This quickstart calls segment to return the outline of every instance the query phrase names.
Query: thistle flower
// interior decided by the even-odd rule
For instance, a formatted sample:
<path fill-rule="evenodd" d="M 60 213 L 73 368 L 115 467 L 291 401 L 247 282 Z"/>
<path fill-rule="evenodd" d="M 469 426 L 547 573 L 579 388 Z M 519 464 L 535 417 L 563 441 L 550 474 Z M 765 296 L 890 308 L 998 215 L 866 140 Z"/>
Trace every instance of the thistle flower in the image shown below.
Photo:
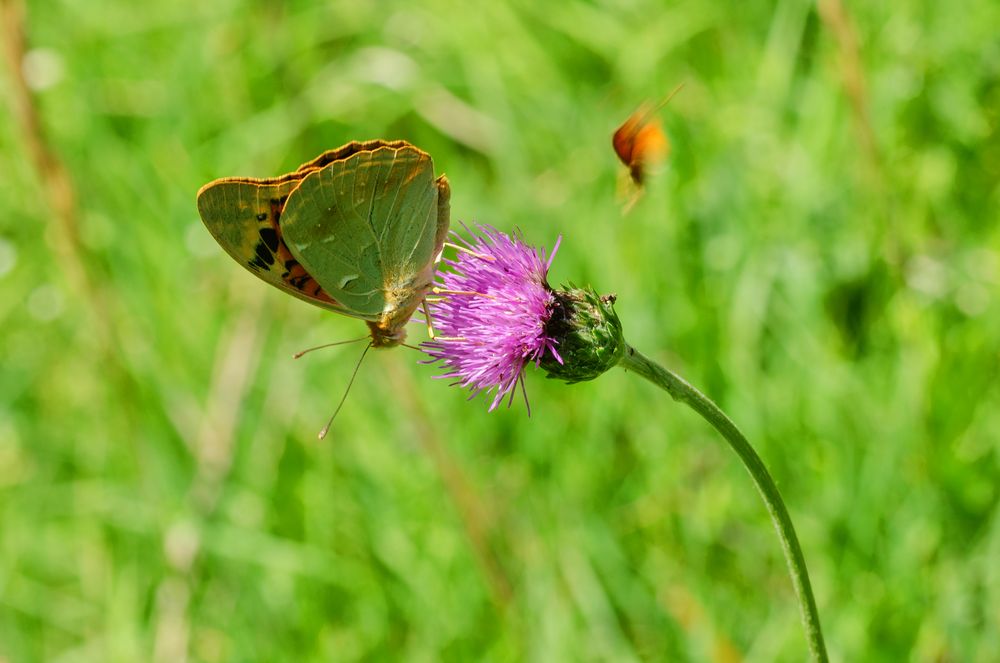
<path fill-rule="evenodd" d="M 482 391 L 494 392 L 490 412 L 510 393 L 518 383 L 524 392 L 523 370 L 531 362 L 545 370 L 548 376 L 571 383 L 593 379 L 620 362 L 625 348 L 621 325 L 613 309 L 614 295 L 600 296 L 590 289 L 552 290 L 547 281 L 548 271 L 559 247 L 560 237 L 549 255 L 526 245 L 519 236 L 511 237 L 489 226 L 477 226 L 480 236 L 473 236 L 471 243 L 452 233 L 462 244 L 456 260 L 444 260 L 450 270 L 442 273 L 439 291 L 445 294 L 444 299 L 433 306 L 433 321 L 441 336 L 421 345 L 432 361 L 441 361 L 447 372 L 437 377 L 456 378 L 459 385 L 470 388 L 474 396 Z"/>
<path fill-rule="evenodd" d="M 545 249 L 537 250 L 525 244 L 519 236 L 512 237 L 487 226 L 476 226 L 480 234 L 468 241 L 453 233 L 461 248 L 455 259 L 444 261 L 451 269 L 440 274 L 439 290 L 446 296 L 432 307 L 433 323 L 440 337 L 422 344 L 422 349 L 446 369 L 441 378 L 456 378 L 459 385 L 470 388 L 473 396 L 483 391 L 494 394 L 489 410 L 495 408 L 520 383 L 523 391 L 523 370 L 528 363 L 539 364 L 545 357 L 562 364 L 556 339 L 546 330 L 556 299 L 547 281 L 548 270 L 559 246 L 559 239 L 546 259 Z"/>

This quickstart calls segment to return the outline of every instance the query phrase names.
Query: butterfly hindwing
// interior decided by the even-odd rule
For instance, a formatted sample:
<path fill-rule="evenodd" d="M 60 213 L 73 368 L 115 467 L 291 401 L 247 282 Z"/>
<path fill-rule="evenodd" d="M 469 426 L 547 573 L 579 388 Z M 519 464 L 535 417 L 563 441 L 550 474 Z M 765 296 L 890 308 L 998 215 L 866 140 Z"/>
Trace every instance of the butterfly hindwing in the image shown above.
<path fill-rule="evenodd" d="M 430 156 L 407 143 L 372 141 L 345 157 L 322 155 L 302 167 L 306 173 L 285 204 L 281 222 L 282 234 L 293 256 L 315 277 L 323 289 L 349 310 L 347 314 L 371 320 L 383 320 L 399 309 L 413 310 L 430 284 L 434 262 L 447 228 L 447 200 L 439 200 L 439 191 L 447 192 L 446 180 L 435 181 Z M 443 230 L 439 204 L 444 204 Z"/>
<path fill-rule="evenodd" d="M 388 141 L 378 139 L 364 141 L 353 141 L 334 149 L 328 150 L 302 165 L 294 173 L 301 174 L 317 170 L 336 161 L 346 159 L 360 152 L 373 151 L 382 147 L 387 147 L 393 149 L 399 149 L 413 146 L 404 140 Z"/>
<path fill-rule="evenodd" d="M 344 307 L 327 293 L 290 252 L 281 234 L 280 219 L 286 201 L 305 173 L 294 173 L 280 178 L 261 180 L 246 178 L 225 178 L 209 183 L 198 192 L 197 201 L 199 212 L 206 226 L 221 246 L 238 262 L 263 280 L 305 301 L 329 310 L 345 313 Z"/>

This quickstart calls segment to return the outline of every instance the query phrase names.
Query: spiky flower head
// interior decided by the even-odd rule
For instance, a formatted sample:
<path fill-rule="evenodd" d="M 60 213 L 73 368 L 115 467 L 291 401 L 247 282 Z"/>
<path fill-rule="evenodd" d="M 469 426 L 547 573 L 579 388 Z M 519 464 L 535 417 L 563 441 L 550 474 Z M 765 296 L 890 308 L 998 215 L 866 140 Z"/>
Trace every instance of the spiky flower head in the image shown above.
<path fill-rule="evenodd" d="M 620 325 L 612 307 L 613 299 L 603 299 L 591 291 L 575 289 L 566 292 L 554 291 L 547 282 L 547 273 L 560 243 L 558 239 L 550 254 L 525 244 L 520 236 L 509 236 L 489 226 L 478 226 L 470 242 L 453 233 L 463 248 L 453 260 L 444 260 L 447 269 L 440 273 L 439 289 L 445 297 L 431 307 L 433 323 L 440 336 L 421 345 L 432 361 L 440 361 L 446 372 L 439 377 L 456 379 L 455 384 L 470 388 L 474 396 L 482 391 L 492 394 L 491 411 L 520 383 L 523 391 L 523 369 L 530 363 L 543 367 L 551 376 L 571 382 L 592 379 L 615 364 L 624 348 Z M 572 366 L 566 362 L 564 346 L 572 355 Z"/>

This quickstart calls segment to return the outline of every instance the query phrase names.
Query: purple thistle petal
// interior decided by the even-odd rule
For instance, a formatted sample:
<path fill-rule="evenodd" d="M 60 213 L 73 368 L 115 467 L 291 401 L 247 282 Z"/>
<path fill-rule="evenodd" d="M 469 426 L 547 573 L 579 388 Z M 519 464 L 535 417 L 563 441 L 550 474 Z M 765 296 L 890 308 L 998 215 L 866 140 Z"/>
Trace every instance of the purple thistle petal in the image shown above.
<path fill-rule="evenodd" d="M 439 286 L 446 291 L 469 292 L 476 294 L 446 294 L 441 302 L 430 305 L 436 333 L 443 337 L 421 344 L 422 349 L 435 361 L 440 361 L 446 372 L 438 377 L 458 378 L 456 384 L 470 388 L 473 397 L 483 391 L 494 394 L 488 410 L 493 411 L 520 381 L 523 389 L 523 370 L 528 362 L 539 364 L 547 350 L 561 363 L 561 358 L 555 349 L 556 341 L 545 333 L 554 299 L 546 280 L 548 270 L 559 246 L 560 237 L 547 259 L 545 250 L 537 250 L 524 243 L 519 236 L 511 237 L 491 227 L 478 225 L 479 235 L 472 234 L 472 242 L 452 233 L 455 239 L 474 253 L 458 252 L 456 258 L 443 260 L 452 270 L 440 274 Z"/>

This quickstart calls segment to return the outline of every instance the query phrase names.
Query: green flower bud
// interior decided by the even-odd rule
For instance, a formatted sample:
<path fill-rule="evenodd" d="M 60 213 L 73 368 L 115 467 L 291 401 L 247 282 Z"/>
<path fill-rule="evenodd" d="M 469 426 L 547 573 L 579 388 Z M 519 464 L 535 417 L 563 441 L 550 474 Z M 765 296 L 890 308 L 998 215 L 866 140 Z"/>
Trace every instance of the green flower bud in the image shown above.
<path fill-rule="evenodd" d="M 549 377 L 572 383 L 594 379 L 620 362 L 626 347 L 620 321 L 614 310 L 615 295 L 600 296 L 592 289 L 580 289 L 571 285 L 571 289 L 554 291 L 555 302 L 544 333 L 557 341 L 556 350 L 562 360 L 562 364 L 548 352 L 543 356 L 540 365 Z"/>

